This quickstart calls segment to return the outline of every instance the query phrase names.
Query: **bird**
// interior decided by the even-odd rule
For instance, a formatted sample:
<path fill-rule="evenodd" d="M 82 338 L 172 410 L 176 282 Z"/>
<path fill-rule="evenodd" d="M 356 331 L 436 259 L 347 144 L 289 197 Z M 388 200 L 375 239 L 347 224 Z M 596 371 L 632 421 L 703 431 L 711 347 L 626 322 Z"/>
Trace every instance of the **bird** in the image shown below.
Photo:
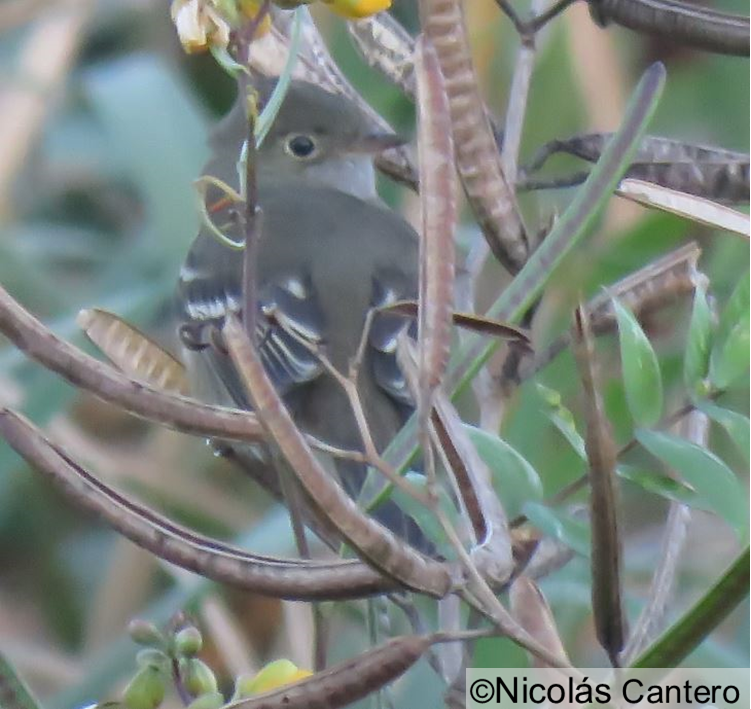
<path fill-rule="evenodd" d="M 388 208 L 378 197 L 373 159 L 381 150 L 404 143 L 393 133 L 374 133 L 370 122 L 355 103 L 309 82 L 292 80 L 274 122 L 254 157 L 261 230 L 257 254 L 257 291 L 256 340 L 261 361 L 299 428 L 330 446 L 362 452 L 362 436 L 345 391 L 320 360 L 319 352 L 344 376 L 359 347 L 368 312 L 373 312 L 357 388 L 376 448 L 383 451 L 415 407 L 396 356 L 397 338 L 411 324 L 395 314 L 376 311 L 397 301 L 417 299 L 419 266 L 418 235 L 403 217 Z M 178 287 L 179 333 L 193 394 L 206 402 L 251 409 L 251 403 L 221 340 L 221 327 L 228 312 L 242 316 L 243 253 L 222 243 L 204 226 L 196 237 L 180 271 Z M 238 188 L 237 160 L 249 129 L 243 105 L 241 99 L 218 125 L 210 141 L 211 156 L 203 173 Z M 417 524 L 389 499 L 373 512 L 373 516 L 409 543 L 424 550 L 430 546 Z M 334 465 L 335 473 L 350 497 L 359 495 L 367 472 L 364 464 L 339 458 Z M 240 231 L 220 190 L 208 189 L 207 204 L 221 206 L 211 214 L 214 224 L 225 224 L 224 236 L 242 242 Z M 268 99 L 273 83 L 261 82 L 257 89 L 261 106 Z M 247 452 L 225 446 L 224 451 L 249 465 Z M 273 472 L 264 476 L 274 485 Z"/>

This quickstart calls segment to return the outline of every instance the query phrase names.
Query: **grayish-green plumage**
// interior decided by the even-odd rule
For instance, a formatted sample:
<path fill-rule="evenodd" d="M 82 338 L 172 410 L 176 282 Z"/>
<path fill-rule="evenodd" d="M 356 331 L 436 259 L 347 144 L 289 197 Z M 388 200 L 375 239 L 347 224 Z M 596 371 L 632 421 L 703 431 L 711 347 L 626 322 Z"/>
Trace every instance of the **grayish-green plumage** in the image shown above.
<path fill-rule="evenodd" d="M 378 200 L 372 159 L 378 150 L 395 144 L 394 136 L 373 136 L 366 118 L 348 101 L 307 83 L 292 83 L 279 113 L 257 156 L 258 203 L 263 213 L 261 238 L 258 255 L 259 341 L 262 360 L 301 429 L 330 444 L 344 449 L 362 449 L 361 437 L 344 392 L 309 350 L 296 339 L 301 336 L 321 347 L 332 364 L 344 373 L 357 350 L 368 310 L 393 301 L 416 298 L 418 278 L 418 238 L 412 227 Z M 244 391 L 217 337 L 226 310 L 240 311 L 243 253 L 224 246 L 204 229 L 194 241 L 180 275 L 181 332 L 195 396 L 213 402 L 248 407 Z M 384 448 L 411 410 L 410 398 L 395 357 L 396 337 L 408 324 L 397 316 L 379 314 L 374 321 L 359 382 L 361 396 L 377 447 Z M 203 172 L 238 188 L 236 163 L 248 127 L 239 103 L 218 127 L 210 142 L 213 156 Z M 388 526 L 412 541 L 421 541 L 413 524 L 388 503 L 377 515 Z M 362 466 L 339 461 L 335 467 L 347 491 L 356 496 L 364 479 Z M 211 214 L 217 225 L 227 224 L 226 234 L 235 240 L 243 239 L 231 222 L 230 206 Z M 210 189 L 207 204 L 214 204 L 223 194 Z"/>

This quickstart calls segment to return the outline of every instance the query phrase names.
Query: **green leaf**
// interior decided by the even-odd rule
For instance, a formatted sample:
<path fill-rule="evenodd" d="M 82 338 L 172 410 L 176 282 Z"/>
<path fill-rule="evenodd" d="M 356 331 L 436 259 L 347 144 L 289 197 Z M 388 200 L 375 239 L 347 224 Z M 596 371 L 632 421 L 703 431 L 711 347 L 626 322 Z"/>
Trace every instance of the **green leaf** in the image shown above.
<path fill-rule="evenodd" d="M 488 466 L 492 475 L 494 488 L 498 493 L 508 517 L 514 517 L 518 515 L 523 504 L 528 501 L 538 501 L 542 498 L 543 486 L 538 474 L 532 465 L 510 445 L 499 437 L 470 425 L 464 425 L 479 455 Z"/>
<path fill-rule="evenodd" d="M 621 125 L 608 144 L 585 182 L 539 247 L 532 254 L 525 265 L 485 314 L 489 318 L 512 322 L 516 322 L 540 294 L 551 275 L 574 248 L 591 230 L 610 199 L 616 186 L 627 170 L 654 113 L 664 86 L 666 73 L 663 64 L 654 63 L 644 73 L 627 106 Z M 470 383 L 480 369 L 496 350 L 499 343 L 488 343 L 486 338 L 477 334 L 462 339 L 460 349 L 453 361 L 445 383 L 447 389 L 455 396 Z M 416 418 L 414 414 L 384 453 L 387 460 L 400 470 L 406 468 L 415 455 Z"/>
<path fill-rule="evenodd" d="M 545 415 L 569 443 L 578 456 L 584 461 L 588 461 L 584 440 L 577 430 L 575 420 L 570 410 L 563 405 L 560 393 L 537 382 L 537 390 L 543 398 L 546 405 Z"/>
<path fill-rule="evenodd" d="M 702 393 L 704 389 L 704 381 L 708 374 L 712 335 L 713 330 L 712 315 L 707 299 L 705 289 L 699 285 L 694 293 L 693 308 L 688 332 L 684 362 L 684 380 L 687 390 L 692 394 Z"/>
<path fill-rule="evenodd" d="M 634 315 L 617 300 L 613 298 L 613 304 L 618 324 L 623 378 L 626 396 L 630 411 L 636 423 L 643 426 L 654 426 L 660 419 L 662 411 L 662 379 L 656 355 L 649 341 Z"/>
<path fill-rule="evenodd" d="M 523 513 L 533 525 L 548 536 L 558 540 L 580 555 L 589 558 L 591 546 L 591 538 L 589 526 L 584 522 L 567 515 L 559 510 L 556 510 L 535 502 L 528 502 L 522 508 Z"/>
<path fill-rule="evenodd" d="M 716 405 L 708 401 L 703 401 L 698 404 L 699 409 L 715 422 L 722 426 L 739 449 L 744 456 L 747 463 L 749 462 L 749 452 L 751 448 L 751 441 L 750 422 L 748 417 L 742 414 Z"/>
<path fill-rule="evenodd" d="M 656 494 L 668 500 L 687 505 L 697 509 L 707 510 L 707 506 L 699 495 L 686 484 L 667 475 L 622 464 L 618 466 L 617 472 L 620 477 L 633 483 L 650 493 Z"/>
<path fill-rule="evenodd" d="M 725 389 L 735 380 L 748 371 L 749 365 L 750 349 L 749 329 L 750 325 L 748 312 L 744 319 L 738 321 L 728 334 L 727 338 L 713 349 L 710 366 L 710 379 L 716 388 Z"/>
<path fill-rule="evenodd" d="M 638 430 L 635 437 L 648 451 L 678 472 L 696 491 L 698 495 L 702 497 L 708 508 L 727 521 L 736 531 L 741 539 L 747 533 L 748 516 L 747 494 L 737 478 L 724 462 L 711 452 L 694 443 L 670 434 L 644 430 Z"/>

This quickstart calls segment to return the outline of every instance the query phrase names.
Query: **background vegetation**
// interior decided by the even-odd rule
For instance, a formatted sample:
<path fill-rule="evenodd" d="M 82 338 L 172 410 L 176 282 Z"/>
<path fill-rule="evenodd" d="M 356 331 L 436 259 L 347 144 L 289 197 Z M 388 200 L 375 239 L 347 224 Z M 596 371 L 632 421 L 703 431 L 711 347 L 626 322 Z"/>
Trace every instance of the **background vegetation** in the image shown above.
<path fill-rule="evenodd" d="M 233 84 L 208 56 L 184 56 L 169 20 L 168 3 L 154 0 L 6 0 L 0 7 L 0 55 L 4 67 L 0 107 L 0 283 L 59 334 L 81 342 L 74 319 L 80 307 L 105 307 L 169 343 L 169 306 L 178 268 L 198 225 L 191 184 L 204 162 L 206 126 L 232 103 Z M 282 655 L 309 667 L 307 628 L 298 606 L 224 589 L 165 566 L 72 507 L 0 443 L 0 646 L 49 707 L 62 709 L 113 696 L 122 677 L 132 673 L 134 649 L 124 629 L 134 615 L 164 622 L 181 607 L 196 614 L 208 638 L 207 659 L 230 675 Z M 645 66 L 659 58 L 667 66 L 668 83 L 649 133 L 748 152 L 749 78 L 747 61 L 684 50 L 619 29 L 600 30 L 590 22 L 586 8 L 576 6 L 557 21 L 540 45 L 521 155 L 527 160 L 543 142 L 580 132 L 616 129 L 626 100 Z M 284 514 L 198 440 L 146 425 L 75 391 L 0 341 L 0 403 L 17 407 L 65 441 L 69 450 L 107 480 L 137 495 L 184 523 L 266 554 L 292 552 Z M 666 214 L 649 211 L 615 200 L 586 245 L 570 256 L 549 285 L 533 333 L 540 348 L 567 326 L 574 303 L 682 243 L 695 238 L 704 250 L 701 265 L 721 306 L 747 268 L 748 248 L 742 241 Z M 536 381 L 516 391 L 503 422 L 502 436 L 535 466 L 549 495 L 584 473 L 584 465 L 550 422 Z M 490 108 L 502 117 L 519 38 L 491 0 L 465 2 L 478 71 Z M 592 637 L 588 562 L 579 557 L 542 584 L 573 660 L 581 666 L 603 664 L 604 656 Z M 666 502 L 625 483 L 627 609 L 635 618 L 654 567 Z M 739 544 L 731 529 L 712 515 L 695 514 L 672 614 L 676 618 L 736 556 Z M 403 133 L 414 132 L 412 104 L 359 60 L 338 18 L 317 12 L 335 56 L 356 87 Z M 655 315 L 644 325 L 659 355 L 668 412 L 683 399 L 681 374 L 690 303 L 682 303 Z M 748 666 L 749 618 L 746 602 L 691 659 L 700 665 Z M 607 411 L 621 443 L 629 439 L 632 425 L 621 379 L 615 337 L 602 346 Z M 565 353 L 535 380 L 556 389 L 575 413 L 581 403 L 573 359 Z M 363 649 L 358 615 L 338 612 L 332 656 L 339 659 Z M 510 666 L 527 662 L 523 652 L 505 640 L 480 642 L 474 666 Z M 543 224 L 570 201 L 572 191 L 560 189 L 523 201 L 531 223 Z M 429 706 L 426 693 L 440 690 L 422 665 L 399 687 L 401 706 Z M 711 447 L 747 482 L 746 460 L 721 429 L 711 429 Z M 383 192 L 393 206 L 414 217 L 415 198 L 386 183 Z M 417 28 L 415 2 L 395 0 L 394 14 L 413 31 Z M 504 275 L 491 266 L 482 277 L 484 298 L 493 298 Z M 748 378 L 723 403 L 729 408 L 746 411 Z M 654 469 L 656 460 L 637 450 L 629 462 Z M 574 168 L 573 160 L 555 159 L 550 174 Z M 724 9 L 748 12 L 741 0 L 722 0 Z M 475 415 L 469 399 L 461 405 L 468 421 Z M 464 238 L 476 227 L 467 220 Z"/>

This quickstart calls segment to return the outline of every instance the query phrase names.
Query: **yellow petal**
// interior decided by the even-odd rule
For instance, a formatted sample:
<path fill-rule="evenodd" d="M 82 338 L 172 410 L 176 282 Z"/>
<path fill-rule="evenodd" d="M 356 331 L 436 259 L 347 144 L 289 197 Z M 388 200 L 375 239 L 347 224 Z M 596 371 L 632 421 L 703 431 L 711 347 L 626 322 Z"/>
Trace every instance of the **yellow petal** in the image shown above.
<path fill-rule="evenodd" d="M 280 659 L 266 665 L 252 678 L 239 678 L 238 683 L 238 696 L 246 697 L 264 693 L 298 681 L 312 675 L 310 671 L 297 668 L 290 660 Z"/>
<path fill-rule="evenodd" d="M 361 19 L 385 10 L 391 6 L 392 0 L 324 0 L 331 10 L 340 15 L 348 19 Z"/>
<path fill-rule="evenodd" d="M 247 18 L 254 18 L 258 13 L 262 5 L 262 0 L 240 0 L 240 9 L 242 14 Z M 268 33 L 271 28 L 271 15 L 268 11 L 256 31 L 254 36 L 257 38 L 263 36 Z"/>

